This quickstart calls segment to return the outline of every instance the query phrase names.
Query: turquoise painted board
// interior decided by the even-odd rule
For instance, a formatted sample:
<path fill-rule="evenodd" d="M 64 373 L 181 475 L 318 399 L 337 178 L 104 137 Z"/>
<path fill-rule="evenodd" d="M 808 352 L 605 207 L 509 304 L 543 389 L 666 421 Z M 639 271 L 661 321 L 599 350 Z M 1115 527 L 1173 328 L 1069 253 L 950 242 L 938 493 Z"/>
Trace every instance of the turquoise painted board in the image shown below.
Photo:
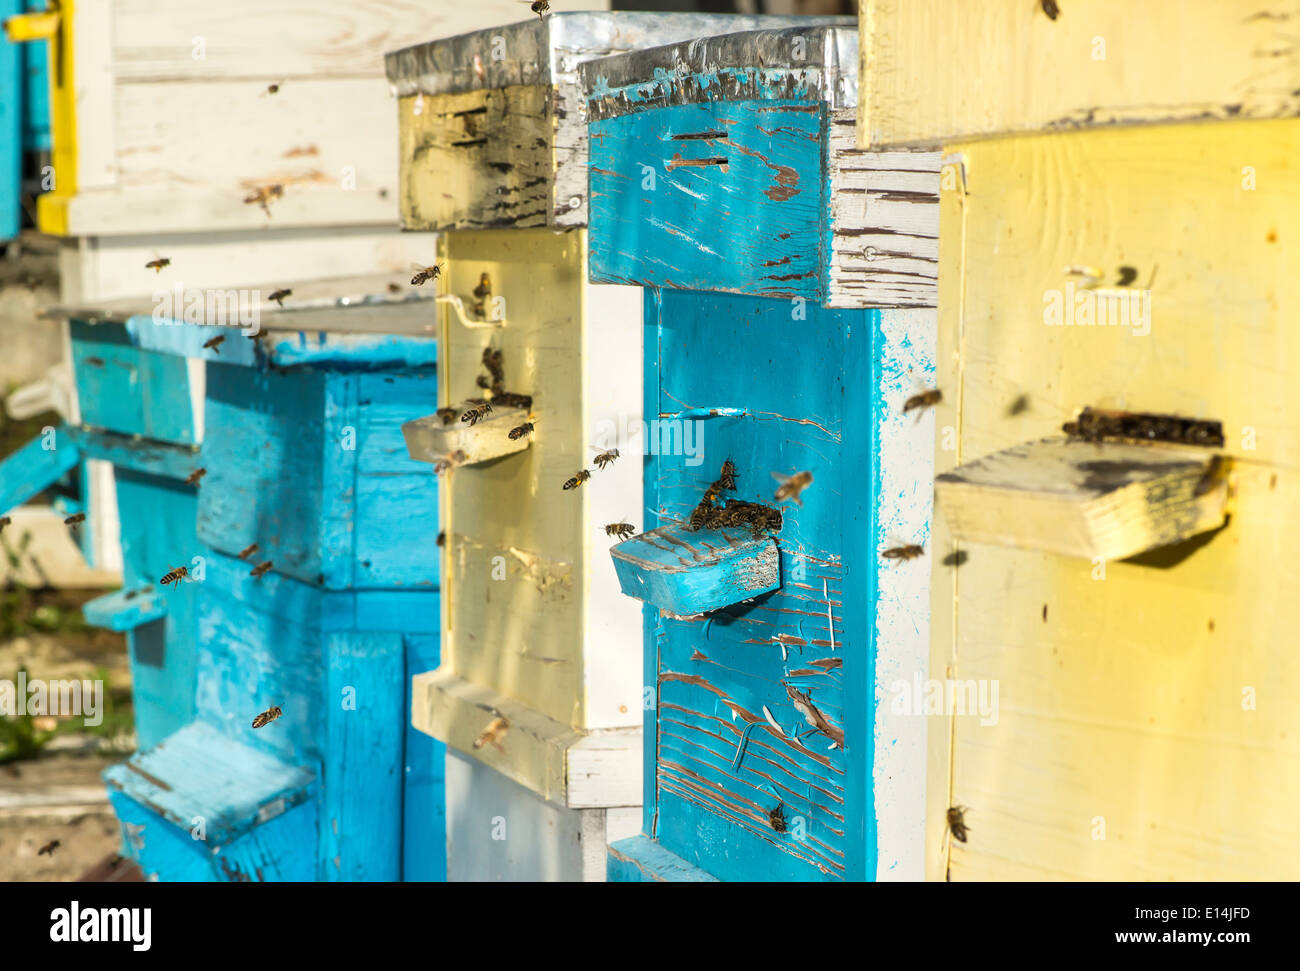
<path fill-rule="evenodd" d="M 435 634 L 424 635 L 407 635 L 404 639 L 406 650 L 405 692 L 406 706 L 403 716 L 405 730 L 403 808 L 403 849 L 402 880 L 407 881 L 441 882 L 446 880 L 446 803 L 444 793 L 446 746 L 411 725 L 411 689 L 413 676 L 436 669 L 440 661 L 440 638 Z"/>
<path fill-rule="evenodd" d="M 0 515 L 7 513 L 47 488 L 80 464 L 81 454 L 75 438 L 69 434 L 66 426 L 59 425 L 53 436 L 42 436 L 34 439 L 9 456 L 0 461 Z"/>
<path fill-rule="evenodd" d="M 642 835 L 619 841 L 610 845 L 607 862 L 607 882 L 718 882 L 716 878 L 699 868 L 690 865 L 666 850 L 655 841 Z"/>
<path fill-rule="evenodd" d="M 678 615 L 698 614 L 738 604 L 780 588 L 778 544 L 765 534 L 755 537 L 747 527 L 691 531 L 679 524 L 645 532 L 613 547 L 611 553 L 623 593 Z"/>
<path fill-rule="evenodd" d="M 596 282 L 717 290 L 820 299 L 823 294 L 824 243 L 828 229 L 822 174 L 824 107 L 807 101 L 771 100 L 677 105 L 594 122 L 590 126 L 591 279 Z"/>
<path fill-rule="evenodd" d="M 93 599 L 83 605 L 83 614 L 88 624 L 119 632 L 130 631 L 142 625 L 162 619 L 167 613 L 167 604 L 165 592 L 157 587 L 130 587 Z"/>
<path fill-rule="evenodd" d="M 198 536 L 216 549 L 233 554 L 257 543 L 259 561 L 272 560 L 274 572 L 332 589 L 410 587 L 430 589 L 438 585 L 437 558 L 428 555 L 429 542 L 437 535 L 437 488 L 431 466 L 411 461 L 401 444 L 400 423 L 416 410 L 436 408 L 435 374 L 431 369 L 399 371 L 379 375 L 296 368 L 280 374 L 233 365 L 209 363 L 203 461 L 208 473 L 200 493 Z"/>
<path fill-rule="evenodd" d="M 72 358 L 82 422 L 86 426 L 173 443 L 193 445 L 195 438 L 187 365 L 183 358 L 139 349 L 133 346 L 124 327 L 118 324 L 90 324 L 73 319 L 70 323 L 72 344 Z"/>

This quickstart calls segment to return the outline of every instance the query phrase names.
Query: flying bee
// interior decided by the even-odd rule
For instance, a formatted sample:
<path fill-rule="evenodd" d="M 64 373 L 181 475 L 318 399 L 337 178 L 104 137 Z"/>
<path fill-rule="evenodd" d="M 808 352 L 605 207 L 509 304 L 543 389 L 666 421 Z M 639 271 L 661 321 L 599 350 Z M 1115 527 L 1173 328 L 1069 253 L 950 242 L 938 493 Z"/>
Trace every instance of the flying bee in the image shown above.
<path fill-rule="evenodd" d="M 171 584 L 178 586 L 181 581 L 188 576 L 188 570 L 185 566 L 181 566 L 172 570 L 161 578 L 160 584 L 164 586 Z"/>
<path fill-rule="evenodd" d="M 240 560 L 245 559 L 259 551 L 260 547 L 256 542 L 246 547 L 236 555 Z"/>
<path fill-rule="evenodd" d="M 599 469 L 603 471 L 607 465 L 613 462 L 618 458 L 620 454 L 618 449 L 614 449 L 603 451 L 596 446 L 591 446 L 592 450 L 598 453 L 593 460 L 594 465 Z"/>
<path fill-rule="evenodd" d="M 505 752 L 501 743 L 510 727 L 508 719 L 503 716 L 498 716 L 492 720 L 482 732 L 478 735 L 472 745 L 475 750 L 482 748 L 486 744 L 490 744 L 501 752 Z"/>
<path fill-rule="evenodd" d="M 942 393 L 937 389 L 931 389 L 912 396 L 905 403 L 903 409 L 904 414 L 915 409 L 922 409 L 936 405 L 942 398 Z M 920 417 L 920 412 L 918 412 L 918 422 Z"/>
<path fill-rule="evenodd" d="M 219 335 L 209 339 L 203 344 L 203 348 L 208 349 L 212 349 L 215 353 L 219 354 L 219 346 L 225 339 L 225 335 Z"/>
<path fill-rule="evenodd" d="M 158 274 L 164 268 L 170 264 L 170 259 L 161 257 L 146 263 L 144 267 L 154 269 Z"/>
<path fill-rule="evenodd" d="M 622 521 L 610 524 L 603 527 L 608 536 L 615 536 L 622 540 L 626 540 L 635 534 L 635 528 L 632 524 Z"/>
<path fill-rule="evenodd" d="M 783 810 L 783 804 L 779 804 L 769 812 L 769 822 L 775 832 L 782 833 L 786 832 L 787 826 L 787 820 Z"/>
<path fill-rule="evenodd" d="M 86 517 L 86 513 L 78 513 L 68 517 L 63 521 L 67 525 L 76 525 L 85 521 Z"/>
<path fill-rule="evenodd" d="M 924 549 L 922 545 L 910 544 L 912 545 L 903 545 L 887 549 L 881 552 L 882 557 L 888 559 L 895 559 L 908 560 L 924 555 Z"/>
<path fill-rule="evenodd" d="M 206 468 L 200 468 L 193 471 L 185 480 L 185 485 L 197 486 L 199 482 L 206 474 Z"/>
<path fill-rule="evenodd" d="M 61 843 L 59 840 L 55 839 L 42 846 L 38 851 L 38 856 L 45 855 L 50 855 L 52 856 L 55 850 L 60 847 Z"/>
<path fill-rule="evenodd" d="M 273 566 L 273 561 L 265 561 L 252 569 L 250 572 L 251 577 L 259 579 L 267 573 Z"/>
<path fill-rule="evenodd" d="M 256 717 L 252 722 L 252 728 L 257 729 L 263 727 L 282 716 L 282 710 L 280 706 L 273 706 Z"/>
<path fill-rule="evenodd" d="M 535 429 L 534 423 L 530 421 L 516 427 L 511 430 L 508 434 L 509 440 L 517 440 L 525 435 L 532 433 Z"/>
<path fill-rule="evenodd" d="M 287 288 L 274 290 L 267 298 L 271 301 L 276 302 L 282 308 L 284 299 L 292 294 L 292 290 Z"/>
<path fill-rule="evenodd" d="M 265 186 L 257 187 L 243 200 L 245 204 L 258 204 L 266 214 L 270 218 L 270 201 L 283 196 L 283 184 L 272 184 Z"/>
<path fill-rule="evenodd" d="M 1222 455 L 1215 455 L 1210 460 L 1205 469 L 1203 474 L 1194 489 L 1194 496 L 1199 497 L 1208 493 L 1217 487 L 1225 478 L 1230 462 Z"/>
<path fill-rule="evenodd" d="M 590 477 L 590 470 L 582 469 L 563 484 L 563 489 L 567 491 L 575 488 L 584 482 L 588 481 Z"/>
<path fill-rule="evenodd" d="M 774 495 L 774 501 L 779 502 L 789 499 L 793 500 L 796 504 L 802 506 L 801 493 L 814 480 L 811 471 L 801 471 L 790 477 L 787 477 L 775 472 L 771 474 L 780 484 Z"/>
<path fill-rule="evenodd" d="M 550 4 L 549 0 L 518 0 L 518 2 L 524 3 L 528 3 L 531 11 L 539 16 L 539 20 L 544 19 L 544 15 L 550 10 Z"/>
<path fill-rule="evenodd" d="M 436 413 L 442 421 L 444 425 L 450 425 L 456 418 L 458 413 L 456 409 L 451 407 L 438 408 Z"/>
<path fill-rule="evenodd" d="M 946 814 L 948 826 L 955 840 L 966 843 L 969 829 L 964 820 L 964 813 L 967 807 L 961 806 L 955 806 L 948 809 Z"/>
<path fill-rule="evenodd" d="M 490 403 L 482 399 L 476 399 L 483 402 L 466 411 L 461 415 L 460 420 L 472 426 L 492 412 L 492 407 Z"/>
<path fill-rule="evenodd" d="M 420 286 L 430 280 L 435 280 L 440 276 L 441 270 L 440 266 L 436 264 L 427 266 L 423 266 L 418 264 L 411 264 L 411 268 L 416 271 L 412 277 L 410 283 L 414 286 Z"/>
<path fill-rule="evenodd" d="M 3 533 L 4 528 L 12 524 L 12 520 L 10 516 L 0 517 L 0 533 Z"/>

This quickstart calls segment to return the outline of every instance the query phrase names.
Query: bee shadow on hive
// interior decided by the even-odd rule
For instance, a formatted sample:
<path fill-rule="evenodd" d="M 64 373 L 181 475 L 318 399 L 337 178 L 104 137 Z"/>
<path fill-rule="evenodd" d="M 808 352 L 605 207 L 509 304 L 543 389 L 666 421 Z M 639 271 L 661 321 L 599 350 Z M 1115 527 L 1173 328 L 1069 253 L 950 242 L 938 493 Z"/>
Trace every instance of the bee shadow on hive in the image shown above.
<path fill-rule="evenodd" d="M 1126 558 L 1122 562 L 1143 566 L 1166 569 L 1177 566 L 1208 544 L 1220 533 L 1227 529 L 1231 521 L 1231 517 L 1227 515 L 1223 524 L 1215 529 L 1199 534 L 1183 541 Z"/>

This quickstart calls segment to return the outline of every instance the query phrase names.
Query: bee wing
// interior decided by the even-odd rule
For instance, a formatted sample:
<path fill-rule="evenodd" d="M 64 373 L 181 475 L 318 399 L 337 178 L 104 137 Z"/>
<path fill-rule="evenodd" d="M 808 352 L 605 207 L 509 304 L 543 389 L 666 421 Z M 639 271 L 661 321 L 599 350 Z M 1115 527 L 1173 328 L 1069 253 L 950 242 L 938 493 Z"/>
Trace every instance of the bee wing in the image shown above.
<path fill-rule="evenodd" d="M 771 472 L 772 477 L 779 483 L 783 485 L 789 482 L 791 477 L 775 472 Z"/>
<path fill-rule="evenodd" d="M 422 272 L 429 271 L 432 267 L 432 265 L 423 265 L 413 262 L 409 264 L 409 269 L 413 271 Z"/>

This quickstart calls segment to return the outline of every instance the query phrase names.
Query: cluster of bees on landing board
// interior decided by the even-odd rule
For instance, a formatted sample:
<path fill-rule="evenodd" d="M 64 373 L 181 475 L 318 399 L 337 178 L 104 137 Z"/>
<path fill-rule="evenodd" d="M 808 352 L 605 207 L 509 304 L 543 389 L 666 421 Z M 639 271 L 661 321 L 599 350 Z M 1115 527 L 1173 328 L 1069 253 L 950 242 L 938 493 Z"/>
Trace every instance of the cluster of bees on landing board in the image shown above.
<path fill-rule="evenodd" d="M 469 408 L 462 410 L 450 406 L 437 409 L 436 413 L 445 427 L 458 420 L 472 427 L 493 413 L 494 406 L 521 409 L 527 411 L 532 407 L 532 396 L 506 391 L 503 356 L 501 350 L 485 347 L 480 361 L 489 374 L 477 376 L 476 385 L 492 396 L 466 399 Z M 468 457 L 463 450 L 456 449 L 433 464 L 435 473 L 443 473 L 463 463 Z M 533 432 L 536 417 L 530 413 L 526 422 L 510 431 L 509 438 L 515 440 Z"/>

